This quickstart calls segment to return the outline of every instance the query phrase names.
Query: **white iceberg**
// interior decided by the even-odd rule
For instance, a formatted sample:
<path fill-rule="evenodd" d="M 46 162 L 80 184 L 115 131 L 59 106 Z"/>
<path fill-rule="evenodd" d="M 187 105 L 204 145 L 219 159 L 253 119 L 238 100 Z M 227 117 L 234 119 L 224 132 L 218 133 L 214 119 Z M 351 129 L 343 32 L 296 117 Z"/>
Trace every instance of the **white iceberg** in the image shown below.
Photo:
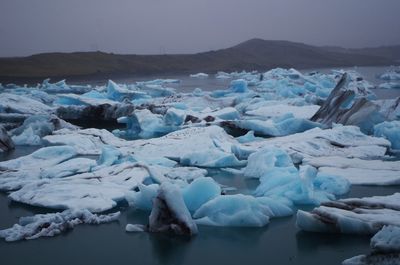
<path fill-rule="evenodd" d="M 19 223 L 8 229 L 0 230 L 0 237 L 5 238 L 6 241 L 14 241 L 26 239 L 34 239 L 45 236 L 46 237 L 52 237 L 71 229 L 80 224 L 100 224 L 115 221 L 119 218 L 120 212 L 118 212 L 102 215 L 93 214 L 89 211 L 84 209 L 78 210 L 71 209 L 58 213 L 39 214 L 27 217 L 22 217 L 19 219 Z"/>
<path fill-rule="evenodd" d="M 376 196 L 372 197 L 344 199 L 332 202 L 323 203 L 320 207 L 316 208 L 310 212 L 306 212 L 301 210 L 297 211 L 297 218 L 296 223 L 299 228 L 306 231 L 315 232 L 331 232 L 357 234 L 373 234 L 379 231 L 385 225 L 391 225 L 400 226 L 400 193 L 396 193 L 388 196 Z"/>

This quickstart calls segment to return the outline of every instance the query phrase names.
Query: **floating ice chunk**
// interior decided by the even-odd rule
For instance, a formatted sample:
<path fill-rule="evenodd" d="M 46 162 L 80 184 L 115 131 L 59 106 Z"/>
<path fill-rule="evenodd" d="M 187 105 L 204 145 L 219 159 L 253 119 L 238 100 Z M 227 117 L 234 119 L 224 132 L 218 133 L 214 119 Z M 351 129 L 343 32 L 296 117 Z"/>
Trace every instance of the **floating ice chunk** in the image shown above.
<path fill-rule="evenodd" d="M 208 78 L 209 75 L 205 73 L 198 73 L 196 74 L 191 74 L 190 77 L 195 78 Z"/>
<path fill-rule="evenodd" d="M 73 94 L 62 94 L 58 95 L 58 99 L 55 102 L 56 104 L 65 105 L 90 106 L 98 106 L 106 104 L 110 105 L 114 106 L 113 105 L 117 104 L 117 102 L 113 100 L 99 96 L 94 96 L 94 93 L 90 94 L 85 94 L 81 95 Z"/>
<path fill-rule="evenodd" d="M 391 148 L 394 149 L 400 149 L 400 121 L 392 121 L 390 122 L 385 122 L 378 124 L 374 126 L 374 136 L 379 137 L 383 137 L 387 139 L 391 142 Z"/>
<path fill-rule="evenodd" d="M 221 189 L 219 185 L 210 177 L 200 178 L 195 179 L 192 183 L 185 187 L 182 191 L 183 198 L 186 205 L 189 211 L 194 212 L 199 208 L 205 203 L 221 194 Z"/>
<path fill-rule="evenodd" d="M 148 81 L 137 82 L 137 85 L 141 86 L 146 85 L 155 85 L 172 84 L 177 84 L 181 82 L 179 79 L 157 79 Z"/>
<path fill-rule="evenodd" d="M 382 228 L 379 232 L 372 237 L 371 242 L 371 246 L 374 250 L 382 252 L 400 252 L 400 228 L 399 226 L 387 225 Z"/>
<path fill-rule="evenodd" d="M 183 110 L 178 109 L 174 108 L 169 108 L 166 113 L 164 117 L 164 121 L 166 125 L 177 126 L 178 126 L 182 125 L 185 121 L 186 116 L 186 112 Z"/>
<path fill-rule="evenodd" d="M 175 94 L 175 90 L 174 88 L 170 88 L 159 85 L 140 85 L 141 91 L 145 92 L 145 93 L 154 98 L 161 97 L 166 97 L 171 96 Z"/>
<path fill-rule="evenodd" d="M 193 215 L 197 224 L 203 225 L 224 226 L 250 226 L 261 227 L 269 223 L 269 218 L 272 214 L 272 213 L 269 207 L 261 203 L 254 197 L 241 194 L 237 194 L 235 195 L 221 195 L 209 201 L 201 206 Z"/>
<path fill-rule="evenodd" d="M 133 99 L 135 93 L 136 92 L 128 89 L 128 88 L 120 86 L 111 80 L 108 81 L 107 90 L 107 95 L 106 93 L 107 98 L 113 100 L 117 101 L 121 101 L 125 99 L 125 98 L 129 99 Z"/>
<path fill-rule="evenodd" d="M 14 144 L 12 140 L 5 129 L 1 124 L 0 126 L 0 152 L 7 151 L 14 149 Z"/>
<path fill-rule="evenodd" d="M 0 167 L 13 170 L 22 169 L 30 169 L 40 167 L 45 168 L 54 165 L 58 164 L 73 157 L 77 155 L 77 153 L 73 147 L 67 146 L 54 146 L 50 147 L 45 147 L 38 150 L 29 155 L 21 157 L 8 161 L 0 162 Z"/>
<path fill-rule="evenodd" d="M 125 228 L 126 232 L 144 232 L 148 229 L 147 228 L 145 225 L 137 224 L 127 224 Z"/>
<path fill-rule="evenodd" d="M 228 79 L 232 78 L 230 74 L 225 72 L 220 71 L 220 72 L 217 73 L 215 77 L 218 79 Z"/>
<path fill-rule="evenodd" d="M 83 86 L 81 85 L 67 85 L 66 81 L 64 80 L 59 81 L 55 83 L 49 83 L 50 79 L 45 79 L 42 84 L 40 88 L 45 91 L 49 93 L 74 93 L 81 94 L 86 92 L 91 89 L 90 85 Z"/>
<path fill-rule="evenodd" d="M 231 82 L 231 86 L 230 88 L 232 92 L 237 93 L 243 93 L 248 92 L 247 81 L 243 79 L 237 79 L 239 80 L 234 80 Z"/>
<path fill-rule="evenodd" d="M 21 189 L 10 194 L 10 198 L 15 201 L 25 203 L 31 205 L 55 209 L 87 209 L 92 212 L 102 212 L 111 209 L 117 205 L 117 202 L 123 199 L 125 195 L 125 190 L 115 185 L 109 184 L 99 184 L 97 180 L 68 180 L 62 179 L 60 180 L 44 180 L 31 183 L 26 185 Z"/>
<path fill-rule="evenodd" d="M 180 162 L 182 165 L 186 165 L 202 167 L 213 167 L 217 168 L 224 167 L 237 167 L 245 165 L 247 161 L 239 161 L 235 155 L 231 154 L 218 150 L 208 150 L 206 151 L 196 151 L 189 153 L 185 155 L 180 158 Z"/>
<path fill-rule="evenodd" d="M 400 82 L 396 83 L 397 82 L 385 82 L 387 83 L 383 83 L 378 86 L 381 89 L 400 89 Z"/>
<path fill-rule="evenodd" d="M 197 227 L 185 205 L 180 189 L 176 186 L 167 182 L 161 183 L 161 185 L 156 198 L 154 199 L 152 211 L 149 217 L 149 232 L 171 232 L 175 234 L 191 236 L 197 234 Z"/>
<path fill-rule="evenodd" d="M 257 141 L 247 143 L 242 146 L 236 146 L 234 150 L 236 155 L 248 153 L 262 148 L 266 148 L 274 146 L 285 150 L 291 157 L 295 163 L 301 163 L 304 158 L 313 157 L 339 156 L 344 157 L 369 158 L 375 158 L 384 156 L 390 144 L 386 139 L 368 136 L 362 133 L 358 127 L 354 126 L 348 126 L 336 125 L 331 129 L 327 129 L 323 130 L 319 128 L 315 128 L 301 133 L 276 138 Z"/>
<path fill-rule="evenodd" d="M 372 93 L 368 88 L 360 86 L 359 82 L 350 81 L 347 73 L 344 73 L 342 77 L 321 107 L 310 120 L 315 121 L 328 125 L 334 123 L 338 123 L 346 125 L 357 125 L 364 133 L 372 133 L 373 127 L 376 124 L 384 121 L 384 116 L 379 112 L 380 107 L 368 99 L 373 98 Z"/>
<path fill-rule="evenodd" d="M 335 175 L 330 175 L 322 173 L 318 173 L 313 182 L 315 189 L 323 191 L 331 194 L 338 195 L 343 195 L 347 193 L 350 189 L 350 184 L 349 180 L 343 177 Z"/>
<path fill-rule="evenodd" d="M 34 115 L 27 118 L 21 126 L 11 131 L 13 141 L 17 145 L 42 145 L 42 137 L 51 134 L 55 130 L 66 128 L 74 130 L 78 128 L 77 127 L 65 121 L 60 119 L 54 115 Z"/>
<path fill-rule="evenodd" d="M 275 167 L 293 167 L 292 161 L 285 151 L 277 148 L 270 148 L 266 149 L 263 149 L 253 153 L 248 157 L 248 161 L 247 165 L 244 169 L 244 176 L 252 178 L 259 178 L 269 170 Z"/>
<path fill-rule="evenodd" d="M 41 87 L 41 88 L 47 92 L 54 93 L 60 93 L 71 92 L 71 90 L 67 85 L 64 79 L 58 82 L 53 84 L 48 81 L 50 81 L 49 77 L 48 79 L 43 80 Z"/>
<path fill-rule="evenodd" d="M 127 128 L 125 136 L 131 138 L 149 138 L 158 137 L 166 134 L 172 131 L 176 128 L 174 124 L 166 124 L 164 120 L 162 115 L 153 113 L 147 109 L 141 110 L 135 110 L 132 116 L 119 118 L 118 122 L 127 124 Z M 173 123 L 178 122 L 177 118 L 178 119 L 183 117 L 176 117 L 177 112 L 171 111 L 167 116 L 167 122 Z"/>
<path fill-rule="evenodd" d="M 122 149 L 128 151 L 133 150 L 138 157 L 165 157 L 177 161 L 183 161 L 186 165 L 210 167 L 222 166 L 220 167 L 240 166 L 245 163 L 237 160 L 231 151 L 232 145 L 238 143 L 233 137 L 229 135 L 221 128 L 217 126 L 210 126 L 206 127 L 193 127 L 173 132 L 163 137 L 144 140 L 137 140 L 131 142 Z"/>
<path fill-rule="evenodd" d="M 400 73 L 397 72 L 391 69 L 391 70 L 388 71 L 380 75 L 379 78 L 383 80 L 400 80 Z"/>
<path fill-rule="evenodd" d="M 153 206 L 153 201 L 156 196 L 157 196 L 159 188 L 159 184 L 143 185 L 141 184 L 138 186 L 139 190 L 138 192 L 133 192 L 126 195 L 126 199 L 130 205 L 136 208 L 143 210 L 151 210 Z"/>
<path fill-rule="evenodd" d="M 349 158 L 334 156 L 329 156 L 325 157 L 320 157 L 306 158 L 303 162 L 319 168 L 319 174 L 327 174 L 333 176 L 339 176 L 348 180 L 351 184 L 360 185 L 392 185 L 400 183 L 400 166 L 398 162 L 392 161 L 370 160 L 365 160 L 354 158 Z"/>
<path fill-rule="evenodd" d="M 373 197 L 344 199 L 332 202 L 323 203 L 320 207 L 316 208 L 309 213 L 299 210 L 297 213 L 297 226 L 303 230 L 314 232 L 333 232 L 359 234 L 373 234 L 380 230 L 385 225 L 393 225 L 400 226 L 400 193 L 396 193 L 388 196 L 375 196 Z"/>
<path fill-rule="evenodd" d="M 317 204 L 334 199 L 336 195 L 340 195 L 348 191 L 349 187 L 348 181 L 342 178 L 332 178 L 325 175 L 317 177 L 317 171 L 314 167 L 308 166 L 301 166 L 299 171 L 294 165 L 288 154 L 283 150 L 275 148 L 266 148 L 251 154 L 248 159 L 248 164 L 244 170 L 244 175 L 248 177 L 253 177 L 260 178 L 260 183 L 255 191 L 255 195 L 260 196 L 266 196 L 272 198 L 279 198 L 288 200 L 295 204 Z"/>
<path fill-rule="evenodd" d="M 24 179 L 20 179 L 18 190 L 13 192 L 9 195 L 12 200 L 28 204 L 33 205 L 57 209 L 68 209 L 73 208 L 78 209 L 88 209 L 92 212 L 100 212 L 111 209 L 116 206 L 118 202 L 123 200 L 126 194 L 148 180 L 153 178 L 148 167 L 137 163 L 126 162 L 119 164 L 102 168 L 92 171 L 61 178 L 39 179 L 35 179 L 29 175 Z M 58 174 L 71 172 L 60 165 L 61 170 L 55 171 Z M 34 169 L 31 170 L 34 174 L 38 174 Z M 64 163 L 73 163 L 68 161 Z"/>
<path fill-rule="evenodd" d="M 85 97 L 95 99 L 105 99 L 107 98 L 105 94 L 95 90 L 92 90 L 86 93 L 82 94 L 82 97 Z"/>
<path fill-rule="evenodd" d="M 100 224 L 115 221 L 120 217 L 120 212 L 118 212 L 102 215 L 93 214 L 89 211 L 85 209 L 78 210 L 72 209 L 57 213 L 39 214 L 27 217 L 21 217 L 18 224 L 16 224 L 12 227 L 4 230 L 0 230 L 0 237 L 5 238 L 6 241 L 14 241 L 26 239 L 35 239 L 43 236 L 50 237 L 55 236 L 61 233 L 74 228 L 76 225 L 83 224 Z"/>
<path fill-rule="evenodd" d="M 396 161 L 386 161 L 369 159 L 367 160 L 355 158 L 349 158 L 337 156 L 328 156 L 324 157 L 314 157 L 306 158 L 303 163 L 311 165 L 318 168 L 323 167 L 334 167 L 346 169 L 347 168 L 357 168 L 373 170 L 383 170 L 400 171 L 400 164 Z"/>
<path fill-rule="evenodd" d="M 377 233 L 373 236 L 370 243 L 372 250 L 371 254 L 357 256 L 346 260 L 342 263 L 345 265 L 356 265 L 379 264 L 400 264 L 400 227 L 391 225 L 386 225 Z"/>
<path fill-rule="evenodd" d="M 31 98 L 25 96 L 8 93 L 2 93 L 0 99 L 0 113 L 7 113 L 30 114 L 32 115 L 37 114 L 49 114 L 53 112 L 53 108 L 50 107 L 38 101 Z"/>
<path fill-rule="evenodd" d="M 219 110 L 217 110 L 206 114 L 225 120 L 235 120 L 240 118 L 240 116 L 238 112 L 235 108 L 231 107 L 226 107 L 228 108 L 223 108 Z"/>
<path fill-rule="evenodd" d="M 318 110 L 321 106 L 315 105 L 297 106 L 282 104 L 276 104 L 278 105 L 274 105 L 261 107 L 257 109 L 249 111 L 246 112 L 246 116 L 247 115 L 257 116 L 265 118 L 270 118 L 279 117 L 287 113 L 291 113 L 295 118 L 299 118 L 308 119 L 312 117 Z"/>
<path fill-rule="evenodd" d="M 383 169 L 375 169 L 377 170 L 372 169 L 354 168 L 344 168 L 324 167 L 320 167 L 318 171 L 322 174 L 326 174 L 335 176 L 339 176 L 348 180 L 351 184 L 356 185 L 396 185 L 400 184 L 400 171 L 387 170 Z"/>
<path fill-rule="evenodd" d="M 267 121 L 250 119 L 248 120 L 240 120 L 232 122 L 237 126 L 242 129 L 253 130 L 257 134 L 265 136 L 284 136 L 296 133 L 303 132 L 316 127 L 322 127 L 322 125 L 318 123 L 310 121 L 306 119 L 301 119 L 295 118 L 289 114 L 277 119 L 273 120 L 273 119 Z"/>
<path fill-rule="evenodd" d="M 89 128 L 91 129 L 77 130 L 73 130 L 61 129 L 52 133 L 54 134 L 43 137 L 44 140 L 49 143 L 55 145 L 67 145 L 75 148 L 79 155 L 97 155 L 101 154 L 103 147 L 107 145 L 118 147 L 127 146 L 128 142 L 115 136 L 111 133 L 105 129 L 101 129 Z"/>

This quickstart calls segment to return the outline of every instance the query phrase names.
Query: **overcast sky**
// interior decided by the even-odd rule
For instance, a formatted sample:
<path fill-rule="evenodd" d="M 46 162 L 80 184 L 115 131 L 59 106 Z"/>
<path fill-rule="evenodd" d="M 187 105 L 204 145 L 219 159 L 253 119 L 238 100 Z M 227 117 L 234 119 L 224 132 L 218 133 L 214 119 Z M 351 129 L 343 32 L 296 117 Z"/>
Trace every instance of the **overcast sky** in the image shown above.
<path fill-rule="evenodd" d="M 43 52 L 61 51 L 65 52 L 98 50 L 117 53 L 155 54 L 164 53 L 189 53 L 229 47 L 251 38 L 259 38 L 275 40 L 288 40 L 317 45 L 337 45 L 347 47 L 359 47 L 400 44 L 400 0 L 181 0 L 0 0 L 0 56 L 23 56 Z"/>

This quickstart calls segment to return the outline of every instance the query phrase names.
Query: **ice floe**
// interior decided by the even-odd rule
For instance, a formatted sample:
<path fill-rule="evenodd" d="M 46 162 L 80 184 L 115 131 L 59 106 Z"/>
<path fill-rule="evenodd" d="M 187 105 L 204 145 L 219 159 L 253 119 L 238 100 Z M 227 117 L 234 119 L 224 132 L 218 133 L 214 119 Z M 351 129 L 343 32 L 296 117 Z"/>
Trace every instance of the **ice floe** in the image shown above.
<path fill-rule="evenodd" d="M 69 209 L 59 213 L 38 214 L 33 216 L 21 217 L 18 224 L 13 225 L 11 228 L 0 230 L 0 237 L 5 238 L 6 241 L 14 241 L 26 239 L 35 239 L 41 237 L 51 237 L 71 229 L 80 224 L 100 224 L 115 221 L 119 218 L 120 212 L 118 212 L 102 215 L 93 214 L 89 211 L 84 209 L 80 210 Z"/>
<path fill-rule="evenodd" d="M 388 196 L 379 196 L 360 198 L 341 199 L 341 200 L 323 203 L 320 207 L 316 208 L 310 212 L 300 211 L 297 212 L 297 226 L 303 230 L 313 232 L 333 232 L 340 233 L 363 234 L 374 234 L 380 230 L 384 225 L 391 225 L 400 226 L 400 193 L 396 193 Z"/>

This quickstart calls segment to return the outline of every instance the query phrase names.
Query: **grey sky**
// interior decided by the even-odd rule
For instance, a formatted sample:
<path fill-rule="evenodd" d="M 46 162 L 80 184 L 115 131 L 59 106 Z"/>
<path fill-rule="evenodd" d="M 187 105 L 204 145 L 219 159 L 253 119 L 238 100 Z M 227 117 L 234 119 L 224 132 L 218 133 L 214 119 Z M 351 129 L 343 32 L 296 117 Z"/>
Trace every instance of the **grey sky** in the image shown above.
<path fill-rule="evenodd" d="M 254 37 L 269 39 L 289 40 L 318 45 L 337 45 L 347 47 L 358 47 L 400 44 L 400 0 L 240 0 L 57 0 L 0 0 L 0 56 L 20 56 L 43 52 L 63 51 L 67 52 L 97 50 L 118 53 L 156 54 L 163 53 L 189 53 L 228 47 Z"/>

